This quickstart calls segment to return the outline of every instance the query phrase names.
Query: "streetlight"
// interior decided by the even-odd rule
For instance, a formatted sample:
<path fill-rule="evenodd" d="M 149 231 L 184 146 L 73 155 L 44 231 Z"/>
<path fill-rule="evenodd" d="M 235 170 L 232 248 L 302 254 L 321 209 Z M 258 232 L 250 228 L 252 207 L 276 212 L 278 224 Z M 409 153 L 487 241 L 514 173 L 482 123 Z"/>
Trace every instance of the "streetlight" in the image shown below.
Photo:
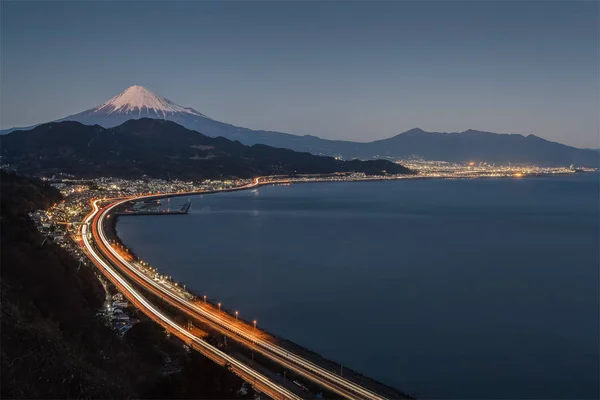
<path fill-rule="evenodd" d="M 202 296 L 204 297 L 204 301 L 206 304 L 206 300 L 207 296 L 206 295 Z"/>
<path fill-rule="evenodd" d="M 218 306 L 219 312 L 220 314 L 221 308 L 221 304 L 219 301 Z"/>
<path fill-rule="evenodd" d="M 254 327 L 254 332 L 256 332 L 256 327 L 257 321 L 255 320 L 253 321 Z"/>
<path fill-rule="evenodd" d="M 238 320 L 238 311 L 235 311 L 236 319 L 236 323 Z"/>

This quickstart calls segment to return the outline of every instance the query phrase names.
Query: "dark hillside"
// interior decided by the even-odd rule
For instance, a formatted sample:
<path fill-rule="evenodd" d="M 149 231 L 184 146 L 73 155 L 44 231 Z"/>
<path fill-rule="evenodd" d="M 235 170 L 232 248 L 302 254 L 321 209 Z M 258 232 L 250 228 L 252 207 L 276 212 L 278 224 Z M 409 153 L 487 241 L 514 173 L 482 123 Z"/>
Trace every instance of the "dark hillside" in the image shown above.
<path fill-rule="evenodd" d="M 179 343 L 167 339 L 159 326 L 149 321 L 136 324 L 121 340 L 94 315 L 104 300 L 104 291 L 92 268 L 79 265 L 65 250 L 49 241 L 42 246 L 43 237 L 36 229 L 27 213 L 60 200 L 60 194 L 53 188 L 35 179 L 24 178 L 1 171 L 1 180 L 1 271 L 0 291 L 1 309 L 1 375 L 0 398 L 233 398 L 242 383 L 240 379 L 197 353 L 186 354 Z M 177 360 L 183 369 L 180 373 L 162 376 L 164 353 Z M 145 321 L 144 315 L 137 315 L 140 320 Z"/>
<path fill-rule="evenodd" d="M 211 138 L 169 121 L 144 118 L 137 120 L 130 120 L 119 126 L 109 129 L 72 122 L 49 123 L 41 125 L 29 131 L 16 131 L 0 137 L 2 161 L 24 173 L 35 174 L 67 173 L 82 177 L 110 176 L 128 178 L 136 178 L 142 175 L 158 178 L 198 179 L 230 177 L 249 178 L 261 175 L 300 174 L 344 172 L 361 172 L 369 174 L 395 174 L 412 173 L 406 167 L 387 161 L 346 161 L 262 145 L 247 146 L 221 137 Z"/>

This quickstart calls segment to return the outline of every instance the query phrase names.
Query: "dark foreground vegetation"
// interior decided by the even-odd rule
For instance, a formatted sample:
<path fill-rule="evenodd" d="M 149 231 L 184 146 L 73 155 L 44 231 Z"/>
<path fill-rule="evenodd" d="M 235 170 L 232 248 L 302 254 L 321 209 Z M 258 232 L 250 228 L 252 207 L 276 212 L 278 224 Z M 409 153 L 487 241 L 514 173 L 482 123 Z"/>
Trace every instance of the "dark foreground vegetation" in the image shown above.
<path fill-rule="evenodd" d="M 187 353 L 176 339 L 167 338 L 159 326 L 145 319 L 142 314 L 136 316 L 141 320 L 121 339 L 94 314 L 104 301 L 104 291 L 92 268 L 83 266 L 59 246 L 47 241 L 42 245 L 44 237 L 38 232 L 26 213 L 47 207 L 62 199 L 59 192 L 38 180 L 21 177 L 2 171 L 0 176 L 1 266 L 0 292 L 1 296 L 1 398 L 235 398 L 243 382 L 230 372 L 195 352 Z M 167 358 L 180 367 L 180 372 L 165 374 L 164 365 Z M 251 389 L 245 397 L 253 395 Z"/>
<path fill-rule="evenodd" d="M 97 125 L 89 126 L 73 121 L 43 124 L 29 131 L 16 131 L 0 137 L 2 161 L 24 173 L 41 174 L 65 173 L 90 178 L 102 176 L 133 178 L 145 175 L 155 178 L 174 178 L 192 180 L 222 178 L 226 177 L 251 178 L 259 175 L 332 173 L 337 172 L 359 172 L 372 175 L 412 173 L 409 169 L 386 160 L 346 161 L 262 145 L 247 146 L 221 137 L 212 138 L 169 121 L 144 118 L 137 120 L 130 120 L 119 126 L 107 129 Z"/>

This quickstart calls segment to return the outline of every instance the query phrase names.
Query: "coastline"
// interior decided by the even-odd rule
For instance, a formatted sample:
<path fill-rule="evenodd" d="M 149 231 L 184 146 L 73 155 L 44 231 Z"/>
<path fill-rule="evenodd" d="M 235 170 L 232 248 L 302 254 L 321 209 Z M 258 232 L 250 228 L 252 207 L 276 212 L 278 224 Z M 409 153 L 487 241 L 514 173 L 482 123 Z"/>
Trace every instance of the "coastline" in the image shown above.
<path fill-rule="evenodd" d="M 313 361 L 336 373 L 343 371 L 343 377 L 352 377 L 354 381 L 372 389 L 389 398 L 398 399 L 414 399 L 415 397 L 395 387 L 372 378 L 355 369 L 349 368 L 314 351 L 285 338 L 261 328 L 262 332 L 275 341 L 282 347 Z M 281 181 L 257 182 L 255 178 L 254 184 L 248 186 L 224 189 L 170 194 L 147 195 L 134 198 L 122 203 L 127 205 L 132 201 L 136 201 L 143 198 L 152 200 L 165 198 L 222 193 L 253 189 L 261 186 L 274 185 L 288 185 L 293 182 Z M 123 215 L 117 211 L 108 214 L 113 217 L 105 221 L 105 231 L 108 237 L 121 245 L 121 248 L 135 259 L 139 259 L 138 255 L 124 244 L 118 235 L 116 227 L 119 219 Z M 380 177 L 376 178 L 358 179 L 343 182 L 354 182 L 399 180 L 403 178 L 392 179 Z M 307 181 L 300 181 L 292 183 L 330 183 L 339 182 L 325 179 Z M 221 310 L 232 318 L 236 318 L 233 310 L 222 306 Z M 218 304 L 209 299 L 204 300 L 216 309 Z M 240 317 L 239 320 L 251 325 L 253 322 Z M 202 297 L 185 290 L 189 295 L 198 298 Z M 168 280 L 172 283 L 185 284 L 174 280 Z"/>
<path fill-rule="evenodd" d="M 508 175 L 500 176 L 489 176 L 485 175 L 472 177 L 466 176 L 428 176 L 416 174 L 408 174 L 389 176 L 380 176 L 356 178 L 346 180 L 311 177 L 307 176 L 311 180 L 293 180 L 301 178 L 291 178 L 274 181 L 261 182 L 232 188 L 184 192 L 164 193 L 151 194 L 131 197 L 130 201 L 134 201 L 142 199 L 155 200 L 179 197 L 190 196 L 247 190 L 269 185 L 281 185 L 311 183 L 348 183 L 378 181 L 431 180 L 482 180 L 513 179 L 518 180 L 532 178 L 537 178 L 563 176 L 597 173 L 599 171 L 584 171 L 586 172 L 556 173 L 542 173 L 528 174 L 521 176 Z M 253 179 L 259 179 L 270 178 L 266 176 Z"/>
<path fill-rule="evenodd" d="M 270 185 L 285 185 L 293 183 L 324 183 L 328 182 L 333 183 L 337 182 L 327 179 L 317 179 L 308 181 L 278 181 L 258 182 L 251 186 L 239 187 L 227 189 L 169 194 L 162 194 L 143 196 L 146 198 L 161 198 L 176 197 L 209 194 L 242 190 L 251 189 L 261 186 Z M 341 366 L 333 361 L 329 360 L 310 350 L 269 332 L 267 333 L 278 340 L 283 344 L 285 343 L 292 346 L 300 348 L 304 352 L 308 352 L 320 357 L 337 366 L 338 370 Z M 382 181 L 408 179 L 406 178 L 386 178 L 380 177 L 378 178 L 358 179 L 346 182 Z M 500 179 L 495 177 L 467 178 L 442 178 L 420 177 L 407 178 L 410 179 L 449 179 L 453 180 L 474 179 Z M 398 390 L 361 374 L 360 372 L 352 371 L 360 376 L 364 379 L 380 384 L 397 391 Z M 112 232 L 117 239 L 122 243 L 116 232 L 116 221 L 119 216 L 115 215 L 115 218 L 111 218 L 112 222 Z M 527 178 L 532 177 L 554 177 L 559 174 L 539 174 L 535 175 L 528 175 Z M 569 175 L 571 174 L 561 174 L 561 176 Z M 523 178 L 512 178 L 517 180 Z M 136 255 L 130 250 L 131 254 Z M 346 370 L 350 373 L 352 370 Z M 228 311 L 231 315 L 231 310 Z"/>
<path fill-rule="evenodd" d="M 287 349 L 291 352 L 298 354 L 330 370 L 339 374 L 339 371 L 343 371 L 343 377 L 353 377 L 352 381 L 361 384 L 374 390 L 390 399 L 414 399 L 415 397 L 395 387 L 372 378 L 355 369 L 349 368 L 314 351 L 262 328 L 260 328 L 261 332 L 282 347 Z M 117 233 L 116 226 L 120 215 L 116 213 L 110 215 L 114 216 L 105 221 L 104 227 L 106 236 L 110 239 L 121 245 L 124 250 L 135 259 L 139 259 L 138 255 L 132 250 L 126 247 L 120 238 Z M 250 188 L 218 190 L 200 193 L 197 194 L 210 194 L 222 192 L 229 192 L 241 190 L 251 189 L 259 185 Z M 226 307 L 221 307 L 220 310 L 232 318 L 236 318 L 234 312 Z M 209 298 L 204 301 L 216 309 L 218 305 L 218 303 Z M 197 299 L 203 297 L 186 290 L 185 292 Z M 252 321 L 239 317 L 239 320 L 251 325 Z M 184 284 L 172 278 L 169 283 Z"/>

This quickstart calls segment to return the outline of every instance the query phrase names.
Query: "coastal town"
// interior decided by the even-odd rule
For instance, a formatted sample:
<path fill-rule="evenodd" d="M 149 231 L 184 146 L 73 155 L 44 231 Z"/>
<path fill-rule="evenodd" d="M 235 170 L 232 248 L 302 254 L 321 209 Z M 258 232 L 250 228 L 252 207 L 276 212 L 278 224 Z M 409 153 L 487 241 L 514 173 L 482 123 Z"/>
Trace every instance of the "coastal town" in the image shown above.
<path fill-rule="evenodd" d="M 192 181 L 153 179 L 148 177 L 132 180 L 108 177 L 93 179 L 80 179 L 67 175 L 41 178 L 62 192 L 63 200 L 46 210 L 38 210 L 29 214 L 37 228 L 44 236 L 44 243 L 49 240 L 54 242 L 69 252 L 82 265 L 88 265 L 89 261 L 78 242 L 81 238 L 79 230 L 80 224 L 91 209 L 91 200 L 133 197 L 144 195 L 181 195 L 188 193 L 213 192 L 247 187 L 254 181 L 250 179 L 205 180 L 200 182 Z M 529 176 L 552 176 L 594 171 L 596 169 L 567 167 L 544 167 L 529 165 L 495 165 L 487 163 L 454 163 L 439 161 L 425 161 L 418 158 L 398 161 L 417 173 L 406 175 L 369 176 L 362 173 L 340 173 L 321 175 L 300 175 L 292 177 L 273 176 L 261 178 L 261 184 L 281 184 L 323 182 L 344 182 L 378 180 L 425 179 L 523 178 Z M 106 303 L 107 307 L 100 312 L 121 335 L 130 328 L 132 323 L 122 308 L 121 300 L 114 299 Z M 157 270 L 146 264 L 141 260 L 137 260 L 138 268 L 169 286 L 178 286 L 169 277 L 160 275 Z M 186 293 L 179 287 L 180 292 Z"/>
<path fill-rule="evenodd" d="M 148 177 L 132 180 L 109 177 L 90 179 L 76 179 L 72 176 L 41 177 L 60 191 L 64 200 L 55 204 L 47 210 L 39 210 L 30 214 L 38 229 L 45 234 L 47 240 L 51 240 L 72 251 L 83 263 L 84 257 L 75 245 L 66 240 L 68 234 L 76 236 L 79 225 L 84 217 L 91 209 L 91 199 L 106 198 L 104 199 L 131 197 L 151 194 L 156 195 L 168 194 L 179 195 L 186 193 L 219 191 L 239 188 L 252 184 L 252 179 L 236 179 L 193 181 L 155 179 Z M 280 184 L 319 182 L 343 182 L 377 180 L 434 179 L 515 178 L 538 176 L 552 176 L 595 171 L 596 169 L 579 167 L 546 167 L 531 165 L 496 165 L 484 162 L 475 162 L 455 163 L 440 161 L 428 161 L 415 158 L 397 161 L 412 170 L 415 174 L 369 176 L 363 173 L 339 173 L 319 175 L 301 175 L 290 177 L 275 176 L 261 178 L 261 184 L 275 183 Z"/>
<path fill-rule="evenodd" d="M 569 174 L 580 172 L 592 172 L 597 169 L 594 168 L 577 167 L 573 165 L 568 167 L 564 166 L 553 167 L 522 164 L 497 164 L 485 162 L 478 162 L 472 161 L 460 163 L 454 162 L 424 160 L 420 158 L 409 158 L 396 161 L 414 171 L 418 172 L 418 176 L 422 178 L 456 179 L 493 178 L 520 178 L 530 176 Z"/>
<path fill-rule="evenodd" d="M 177 207 L 177 202 L 171 202 L 172 197 L 198 193 L 236 190 L 271 184 L 284 185 L 295 183 L 372 181 L 379 180 L 452 179 L 494 179 L 498 178 L 519 179 L 527 177 L 552 176 L 574 174 L 594 170 L 572 167 L 548 167 L 513 165 L 496 165 L 475 162 L 455 163 L 409 159 L 398 162 L 409 167 L 415 173 L 399 175 L 368 175 L 360 173 L 336 173 L 316 175 L 274 176 L 249 179 L 236 179 L 192 181 L 152 179 L 148 177 L 132 180 L 108 177 L 93 179 L 79 179 L 65 175 L 41 178 L 61 192 L 64 199 L 46 210 L 39 210 L 29 214 L 38 229 L 44 236 L 43 246 L 46 241 L 54 242 L 67 251 L 79 262 L 80 266 L 94 267 L 82 249 L 80 226 L 92 209 L 92 201 L 100 199 L 132 198 L 129 208 L 132 213 L 147 213 L 150 206 L 154 209 L 166 208 L 172 203 Z M 104 287 L 106 295 L 103 306 L 97 311 L 96 315 L 121 338 L 138 322 L 136 309 L 100 272 L 95 274 Z M 127 259 L 136 270 L 162 288 L 187 301 L 197 301 L 197 297 L 186 290 L 185 284 L 175 281 L 172 277 L 161 274 L 158 269 L 133 254 L 114 235 L 109 244 Z M 178 366 L 165 363 L 165 373 L 178 370 Z M 150 199 L 135 200 L 139 196 L 154 196 Z"/>

